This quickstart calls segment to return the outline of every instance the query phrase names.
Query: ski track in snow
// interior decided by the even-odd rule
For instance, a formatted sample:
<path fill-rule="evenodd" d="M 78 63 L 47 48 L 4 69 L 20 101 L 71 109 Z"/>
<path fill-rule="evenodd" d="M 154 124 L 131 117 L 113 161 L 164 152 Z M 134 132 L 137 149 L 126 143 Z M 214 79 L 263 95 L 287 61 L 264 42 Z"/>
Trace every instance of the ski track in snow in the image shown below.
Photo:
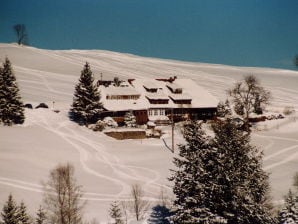
<path fill-rule="evenodd" d="M 134 181 L 141 182 L 146 193 L 155 194 L 159 191 L 161 187 L 168 188 L 170 187 L 158 183 L 160 176 L 158 172 L 148 168 L 136 166 L 122 164 L 119 158 L 114 155 L 108 153 L 104 145 L 98 142 L 93 141 L 81 135 L 73 129 L 74 124 L 70 121 L 59 122 L 58 125 L 51 125 L 43 114 L 35 114 L 33 119 L 31 119 L 33 124 L 37 125 L 59 136 L 74 148 L 79 154 L 80 163 L 84 171 L 100 179 L 105 179 L 112 182 L 116 185 L 120 187 L 120 192 L 113 194 L 109 194 L 89 192 L 84 193 L 83 199 L 95 201 L 111 201 L 116 199 L 123 200 L 129 200 L 128 196 L 130 192 L 131 186 L 127 181 L 122 181 L 129 179 Z M 40 193 L 43 192 L 42 186 L 32 183 L 10 179 L 4 177 L 0 177 L 0 184 L 8 185 L 9 186 Z M 88 165 L 90 160 L 95 158 L 98 163 L 108 165 L 111 169 L 111 173 L 114 173 L 114 177 L 100 173 L 100 170 L 93 169 Z M 153 197 L 146 197 L 147 200 L 152 201 L 156 201 L 157 199 Z"/>
<path fill-rule="evenodd" d="M 227 89 L 231 88 L 233 84 L 247 74 L 255 74 L 260 78 L 265 87 L 273 93 L 272 105 L 281 111 L 286 106 L 292 106 L 298 111 L 297 95 L 298 91 L 296 86 L 292 85 L 296 80 L 297 72 L 292 72 L 280 70 L 256 68 L 246 68 L 175 61 L 141 57 L 127 54 L 115 53 L 107 51 L 72 50 L 68 51 L 51 51 L 33 48 L 21 48 L 10 44 L 13 49 L 13 54 L 17 54 L 17 49 L 24 51 L 28 49 L 28 56 L 33 55 L 37 62 L 23 62 L 21 58 L 15 57 L 16 61 L 13 65 L 21 85 L 21 90 L 25 93 L 27 101 L 55 101 L 69 105 L 73 95 L 73 91 L 84 63 L 88 61 L 94 71 L 95 78 L 99 79 L 99 73 L 103 73 L 105 79 L 111 79 L 116 76 L 122 79 L 133 78 L 153 78 L 175 76 L 192 79 L 197 83 L 208 90 L 221 100 L 225 100 Z M 111 182 L 113 186 L 113 191 L 84 192 L 83 200 L 109 202 L 113 200 L 127 201 L 130 193 L 130 183 L 139 182 L 143 188 L 146 194 L 152 196 L 145 198 L 150 201 L 157 201 L 155 197 L 162 187 L 170 191 L 170 187 L 160 184 L 161 176 L 156 170 L 124 163 L 121 158 L 110 152 L 106 147 L 112 140 L 105 138 L 104 144 L 101 143 L 102 137 L 96 133 L 78 126 L 64 117 L 57 122 L 51 122 L 46 115 L 38 113 L 31 117 L 27 125 L 37 125 L 52 133 L 72 147 L 77 156 L 82 171 L 95 179 Z M 270 135 L 266 131 L 259 134 L 254 134 L 254 138 L 261 138 L 267 142 L 262 147 L 265 154 L 264 159 L 264 169 L 270 172 L 274 175 L 288 164 L 292 173 L 295 168 L 293 163 L 298 161 L 298 138 L 280 137 L 277 132 Z M 43 194 L 43 185 L 5 177 L 0 177 L 0 184 L 23 191 L 30 191 L 39 194 Z M 43 63 L 40 69 L 34 69 L 34 63 Z M 154 142 L 149 144 L 165 147 L 161 140 L 160 143 Z M 283 82 L 287 77 L 294 82 Z M 101 168 L 111 170 L 105 173 Z M 285 145 L 278 150 L 277 145 Z M 285 74 L 285 78 L 277 78 Z M 277 181 L 284 181 L 284 178 Z"/>
<path fill-rule="evenodd" d="M 280 149 L 276 152 L 268 155 L 263 158 L 263 161 L 268 161 L 272 160 L 273 161 L 278 160 L 277 162 L 273 162 L 268 164 L 269 165 L 264 166 L 264 170 L 272 170 L 272 169 L 280 166 L 298 158 L 298 153 L 297 149 L 298 149 L 297 139 L 282 137 L 272 135 L 258 134 L 254 134 L 255 137 L 260 138 L 264 138 L 269 141 L 269 143 L 264 149 L 264 151 L 270 150 L 274 144 L 274 142 L 282 141 L 293 142 L 293 145 L 283 148 Z"/>

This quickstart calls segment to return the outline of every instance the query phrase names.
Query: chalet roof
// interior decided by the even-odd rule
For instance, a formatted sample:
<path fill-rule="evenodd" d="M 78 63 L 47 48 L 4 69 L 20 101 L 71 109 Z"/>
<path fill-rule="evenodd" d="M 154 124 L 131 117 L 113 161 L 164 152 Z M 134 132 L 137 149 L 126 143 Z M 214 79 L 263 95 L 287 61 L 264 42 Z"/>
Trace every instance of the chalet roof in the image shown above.
<path fill-rule="evenodd" d="M 168 96 L 161 91 L 156 92 L 158 93 L 146 93 L 145 96 L 150 99 L 155 100 L 167 100 L 169 99 Z"/>
<path fill-rule="evenodd" d="M 170 83 L 170 82 L 165 85 L 167 86 L 174 90 L 179 89 L 183 89 L 179 84 L 174 81 L 175 82 Z"/>
<path fill-rule="evenodd" d="M 120 111 L 139 110 L 143 110 L 147 109 L 147 106 L 141 101 L 143 100 L 109 100 L 103 99 L 102 101 L 104 109 L 111 111 Z"/>
<path fill-rule="evenodd" d="M 191 106 L 194 108 L 208 108 L 217 107 L 219 100 L 216 98 L 205 89 L 199 85 L 194 82 L 193 80 L 189 79 L 177 79 L 174 81 L 178 83 L 183 87 L 183 91 L 185 94 L 189 94 L 189 95 L 192 99 Z"/>
<path fill-rule="evenodd" d="M 133 96 L 137 95 L 141 95 L 136 89 L 130 86 L 128 87 L 120 87 L 110 86 L 108 87 L 101 87 L 100 90 L 106 95 L 114 95 L 119 96 L 123 95 L 124 96 L 128 96 L 133 95 Z"/>
<path fill-rule="evenodd" d="M 156 89 L 160 88 L 159 84 L 158 86 L 156 82 L 153 81 L 155 80 L 147 80 L 143 82 L 143 86 L 148 89 Z"/>
<path fill-rule="evenodd" d="M 192 97 L 187 93 L 183 93 L 181 94 L 170 94 L 169 97 L 175 100 L 192 100 Z"/>
<path fill-rule="evenodd" d="M 102 100 L 104 107 L 108 110 L 115 111 L 132 110 L 136 110 L 154 108 L 212 108 L 216 107 L 219 101 L 212 95 L 206 90 L 202 87 L 196 84 L 193 80 L 189 79 L 179 79 L 179 78 L 171 83 L 163 81 L 159 81 L 152 79 L 137 79 L 132 82 L 132 86 L 126 87 L 113 87 L 115 86 L 106 87 L 100 86 L 102 96 Z M 181 100 L 191 100 L 191 104 L 176 104 L 171 100 L 168 101 L 168 104 L 151 104 L 147 98 L 152 99 L 169 99 L 170 96 L 172 99 Z M 141 96 L 136 100 L 134 99 L 130 99 L 124 100 L 125 99 L 112 100 L 106 99 L 106 95 L 137 95 Z M 173 94 L 166 86 L 170 84 L 183 89 L 183 93 L 179 94 Z M 158 88 L 158 91 L 155 93 L 149 93 L 145 90 L 144 86 L 145 84 L 153 88 Z"/>
<path fill-rule="evenodd" d="M 101 91 L 101 100 L 105 109 L 111 111 L 120 111 L 133 110 L 137 110 L 146 109 L 146 105 L 142 102 L 145 100 L 139 99 L 124 99 L 126 100 L 118 99 L 106 99 L 106 96 L 141 96 L 141 93 L 137 91 L 134 87 L 131 86 L 127 87 L 121 87 L 109 86 L 107 87 L 103 86 L 99 86 L 99 90 Z"/>

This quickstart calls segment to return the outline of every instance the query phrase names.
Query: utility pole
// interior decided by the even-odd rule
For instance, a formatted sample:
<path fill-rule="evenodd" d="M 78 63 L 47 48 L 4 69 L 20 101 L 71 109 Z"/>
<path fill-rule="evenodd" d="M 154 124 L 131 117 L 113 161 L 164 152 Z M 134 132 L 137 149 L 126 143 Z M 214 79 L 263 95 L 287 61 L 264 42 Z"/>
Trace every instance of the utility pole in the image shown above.
<path fill-rule="evenodd" d="M 172 124 L 172 152 L 174 153 L 175 148 L 174 145 L 174 115 L 173 110 L 175 109 L 171 108 L 171 112 Z"/>

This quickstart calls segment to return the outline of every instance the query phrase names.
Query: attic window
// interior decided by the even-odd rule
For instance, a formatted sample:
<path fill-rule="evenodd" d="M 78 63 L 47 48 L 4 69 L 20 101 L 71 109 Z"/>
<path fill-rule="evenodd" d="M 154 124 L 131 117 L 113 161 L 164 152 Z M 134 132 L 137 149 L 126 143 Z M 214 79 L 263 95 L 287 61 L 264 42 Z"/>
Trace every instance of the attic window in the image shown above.
<path fill-rule="evenodd" d="M 182 92 L 182 88 L 176 85 L 167 85 L 167 87 L 172 93 L 177 94 L 181 94 Z"/>

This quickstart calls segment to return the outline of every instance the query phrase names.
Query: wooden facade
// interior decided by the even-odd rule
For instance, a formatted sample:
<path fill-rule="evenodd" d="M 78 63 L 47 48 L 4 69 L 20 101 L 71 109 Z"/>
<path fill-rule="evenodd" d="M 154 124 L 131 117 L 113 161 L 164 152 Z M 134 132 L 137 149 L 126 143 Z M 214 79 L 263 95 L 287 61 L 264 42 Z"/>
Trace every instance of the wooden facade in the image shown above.
<path fill-rule="evenodd" d="M 125 114 L 131 111 L 131 110 L 114 111 L 110 111 L 106 110 L 102 112 L 101 111 L 100 118 L 102 119 L 106 117 L 112 117 L 118 124 L 123 125 L 124 125 L 124 118 Z M 148 115 L 147 110 L 134 110 L 132 111 L 135 117 L 136 117 L 136 121 L 138 125 L 142 125 L 147 123 L 148 121 Z"/>

